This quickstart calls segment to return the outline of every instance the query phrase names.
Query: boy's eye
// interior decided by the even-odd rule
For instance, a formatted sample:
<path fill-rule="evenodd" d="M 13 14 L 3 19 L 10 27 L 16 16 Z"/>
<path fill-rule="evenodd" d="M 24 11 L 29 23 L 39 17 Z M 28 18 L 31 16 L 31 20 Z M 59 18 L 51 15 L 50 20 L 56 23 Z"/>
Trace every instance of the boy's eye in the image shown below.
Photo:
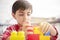
<path fill-rule="evenodd" d="M 24 14 L 19 14 L 19 16 L 24 16 Z"/>
<path fill-rule="evenodd" d="M 30 14 L 27 14 L 27 16 L 30 16 Z"/>
<path fill-rule="evenodd" d="M 29 12 L 28 11 L 27 16 L 30 16 L 31 14 L 31 12 Z"/>

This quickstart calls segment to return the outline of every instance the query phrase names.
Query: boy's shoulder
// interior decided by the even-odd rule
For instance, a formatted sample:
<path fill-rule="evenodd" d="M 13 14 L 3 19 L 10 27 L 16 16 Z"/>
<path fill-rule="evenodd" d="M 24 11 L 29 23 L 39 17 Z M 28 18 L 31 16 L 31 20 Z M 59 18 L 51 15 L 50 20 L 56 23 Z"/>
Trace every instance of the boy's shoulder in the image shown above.
<path fill-rule="evenodd" d="M 9 26 L 8 25 L 7 30 L 14 30 L 18 29 L 19 25 L 18 27 L 18 24 L 14 24 L 14 25 Z"/>

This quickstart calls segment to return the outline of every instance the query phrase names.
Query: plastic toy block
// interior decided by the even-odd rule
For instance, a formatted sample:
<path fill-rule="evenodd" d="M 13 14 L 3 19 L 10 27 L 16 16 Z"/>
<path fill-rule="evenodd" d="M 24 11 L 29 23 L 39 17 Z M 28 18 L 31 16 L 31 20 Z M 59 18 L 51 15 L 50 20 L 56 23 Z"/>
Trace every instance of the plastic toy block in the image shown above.
<path fill-rule="evenodd" d="M 30 34 L 27 36 L 27 40 L 39 40 L 39 34 Z"/>
<path fill-rule="evenodd" d="M 50 40 L 50 36 L 40 36 L 40 40 Z"/>
<path fill-rule="evenodd" d="M 23 31 L 19 31 L 17 35 L 18 39 L 19 40 L 25 40 L 25 33 Z"/>
<path fill-rule="evenodd" d="M 48 32 L 45 33 L 45 36 L 49 36 L 50 34 L 49 30 Z"/>
<path fill-rule="evenodd" d="M 17 40 L 17 32 L 16 31 L 12 31 L 11 33 L 10 40 Z"/>
<path fill-rule="evenodd" d="M 39 34 L 42 35 L 44 34 L 40 31 L 42 30 L 37 27 L 34 27 L 33 29 L 33 33 L 35 34 Z"/>

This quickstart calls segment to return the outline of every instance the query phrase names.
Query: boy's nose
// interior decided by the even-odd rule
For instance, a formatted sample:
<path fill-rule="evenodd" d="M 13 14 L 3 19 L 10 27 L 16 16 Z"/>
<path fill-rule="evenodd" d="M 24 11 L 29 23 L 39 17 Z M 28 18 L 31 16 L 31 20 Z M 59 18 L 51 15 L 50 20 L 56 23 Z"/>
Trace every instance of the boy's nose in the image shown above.
<path fill-rule="evenodd" d="M 24 21 L 27 21 L 28 19 L 28 17 L 26 16 L 24 16 Z"/>

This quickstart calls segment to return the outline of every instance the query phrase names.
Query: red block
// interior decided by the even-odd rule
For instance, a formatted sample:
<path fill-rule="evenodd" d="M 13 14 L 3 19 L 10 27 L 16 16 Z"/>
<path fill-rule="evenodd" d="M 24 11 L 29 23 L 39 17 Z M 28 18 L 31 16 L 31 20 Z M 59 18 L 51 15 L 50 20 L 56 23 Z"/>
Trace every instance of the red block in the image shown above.
<path fill-rule="evenodd" d="M 28 35 L 27 36 L 27 40 L 39 40 L 39 34 L 30 34 Z"/>

